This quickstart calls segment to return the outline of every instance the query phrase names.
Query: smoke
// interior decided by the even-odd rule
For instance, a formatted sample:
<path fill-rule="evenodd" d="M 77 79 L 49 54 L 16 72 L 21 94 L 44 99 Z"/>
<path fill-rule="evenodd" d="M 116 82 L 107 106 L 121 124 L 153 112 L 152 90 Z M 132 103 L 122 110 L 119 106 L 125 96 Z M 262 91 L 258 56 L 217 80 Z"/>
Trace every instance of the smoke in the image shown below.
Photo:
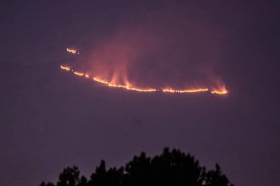
<path fill-rule="evenodd" d="M 217 65 L 221 62 L 222 58 L 224 42 L 223 39 L 223 32 L 214 24 L 209 21 L 206 16 L 194 12 L 189 8 L 185 6 L 183 7 L 167 7 L 144 14 L 142 19 L 132 23 L 128 23 L 118 28 L 114 35 L 109 36 L 98 44 L 94 46 L 88 62 L 89 66 L 86 72 L 92 74 L 97 77 L 116 84 L 128 84 L 140 87 L 170 87 L 178 89 L 205 87 L 209 87 L 213 89 L 217 89 L 224 84 L 216 72 Z"/>

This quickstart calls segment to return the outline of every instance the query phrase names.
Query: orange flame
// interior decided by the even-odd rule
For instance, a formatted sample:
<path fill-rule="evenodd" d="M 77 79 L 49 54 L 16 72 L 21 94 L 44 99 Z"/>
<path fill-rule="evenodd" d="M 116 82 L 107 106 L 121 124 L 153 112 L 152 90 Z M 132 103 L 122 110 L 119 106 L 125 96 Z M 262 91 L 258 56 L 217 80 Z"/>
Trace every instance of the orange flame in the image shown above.
<path fill-rule="evenodd" d="M 155 89 L 142 89 L 134 87 L 131 87 L 127 85 L 122 85 L 111 83 L 108 81 L 104 80 L 94 77 L 93 76 L 93 80 L 100 83 L 104 84 L 110 87 L 124 88 L 124 89 L 136 91 L 141 92 L 154 92 L 158 90 Z"/>
<path fill-rule="evenodd" d="M 79 76 L 83 76 L 84 74 L 85 73 L 75 71 L 74 74 Z"/>
<path fill-rule="evenodd" d="M 164 89 L 162 89 L 163 92 L 174 93 L 190 93 L 203 92 L 207 92 L 208 90 L 208 88 L 191 89 L 181 90 L 176 90 L 168 88 Z"/>
<path fill-rule="evenodd" d="M 78 53 L 76 49 L 74 49 L 66 48 L 67 52 L 74 54 L 79 54 L 79 51 Z"/>
<path fill-rule="evenodd" d="M 212 94 L 227 94 L 229 92 L 226 90 L 221 91 L 215 90 L 211 91 Z"/>
<path fill-rule="evenodd" d="M 70 71 L 70 67 L 64 66 L 61 65 L 60 68 L 67 71 Z"/>
<path fill-rule="evenodd" d="M 222 86 L 222 87 L 218 89 L 214 89 L 210 92 L 213 94 L 227 94 L 228 92 L 225 87 L 226 86 Z"/>

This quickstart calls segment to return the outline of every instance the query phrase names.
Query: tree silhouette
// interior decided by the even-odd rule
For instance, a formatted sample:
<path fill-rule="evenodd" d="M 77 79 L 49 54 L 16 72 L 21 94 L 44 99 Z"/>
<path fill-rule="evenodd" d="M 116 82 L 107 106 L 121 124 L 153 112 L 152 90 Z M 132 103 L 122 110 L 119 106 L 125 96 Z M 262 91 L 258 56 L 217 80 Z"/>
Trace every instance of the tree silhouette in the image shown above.
<path fill-rule="evenodd" d="M 132 161 L 128 162 L 124 167 L 106 169 L 105 161 L 102 160 L 100 165 L 96 168 L 95 172 L 91 175 L 89 181 L 85 176 L 80 177 L 78 168 L 75 166 L 71 168 L 67 167 L 59 176 L 59 181 L 55 184 L 42 182 L 40 186 L 233 186 L 222 172 L 218 164 L 216 164 L 215 170 L 206 171 L 205 167 L 201 167 L 198 161 L 192 156 L 175 149 L 171 151 L 167 148 L 165 148 L 162 154 L 153 158 L 147 157 L 145 153 L 141 153 L 140 156 L 135 156 Z"/>

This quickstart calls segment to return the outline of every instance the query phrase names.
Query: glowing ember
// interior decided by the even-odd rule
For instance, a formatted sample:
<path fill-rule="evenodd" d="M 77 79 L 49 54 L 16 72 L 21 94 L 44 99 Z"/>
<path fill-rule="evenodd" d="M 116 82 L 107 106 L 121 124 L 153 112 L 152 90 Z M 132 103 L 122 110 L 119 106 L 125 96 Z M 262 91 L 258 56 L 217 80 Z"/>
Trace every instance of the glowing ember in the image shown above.
<path fill-rule="evenodd" d="M 75 70 L 74 74 L 79 76 L 83 76 L 85 74 L 81 72 L 76 72 Z"/>
<path fill-rule="evenodd" d="M 79 54 L 79 51 L 78 53 L 76 49 L 74 49 L 66 48 L 67 52 L 74 54 Z"/>
<path fill-rule="evenodd" d="M 61 65 L 60 68 L 67 71 L 70 71 L 70 67 L 64 66 Z"/>

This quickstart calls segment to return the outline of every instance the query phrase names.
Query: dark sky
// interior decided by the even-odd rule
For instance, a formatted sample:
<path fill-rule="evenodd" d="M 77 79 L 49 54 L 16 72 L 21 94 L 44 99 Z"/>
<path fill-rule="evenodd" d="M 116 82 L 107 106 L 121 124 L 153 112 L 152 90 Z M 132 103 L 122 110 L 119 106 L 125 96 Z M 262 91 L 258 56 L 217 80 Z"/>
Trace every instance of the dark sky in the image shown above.
<path fill-rule="evenodd" d="M 75 164 L 80 168 L 82 173 L 88 177 L 103 158 L 110 166 L 121 166 L 142 150 L 151 155 L 159 154 L 164 147 L 179 148 L 196 156 L 201 164 L 210 169 L 218 162 L 223 171 L 235 185 L 245 186 L 250 185 L 258 186 L 279 184 L 280 164 L 280 138 L 279 69 L 279 7 L 276 1 L 198 1 L 194 3 L 179 1 L 138 1 L 134 0 L 104 1 L 9 1 L 0 3 L 0 176 L 0 185 L 37 185 L 42 181 L 55 181 L 62 169 Z M 171 67 L 174 63 L 168 60 L 168 47 L 160 47 L 163 40 L 165 45 L 170 38 L 180 43 L 171 47 L 174 56 L 190 57 L 193 65 L 199 64 L 203 67 L 211 68 L 226 84 L 229 94 L 222 96 L 207 94 L 171 94 L 155 93 L 147 94 L 109 88 L 60 70 L 59 65 L 75 59 L 65 51 L 65 47 L 74 46 L 79 47 L 82 53 L 91 53 L 111 40 L 115 42 L 116 35 L 122 28 L 131 28 L 136 29 L 148 29 L 157 30 L 152 34 L 163 37 L 157 44 L 157 49 L 148 60 L 161 62 L 148 70 L 156 71 L 162 67 Z M 141 34 L 137 33 L 137 43 L 143 41 Z M 183 41 L 192 41 L 194 45 L 185 45 Z M 178 68 L 186 63 L 178 61 Z M 125 42 L 127 37 L 123 36 L 121 42 Z M 89 62 L 90 57 L 85 57 L 85 61 Z M 150 45 L 149 51 L 154 51 Z"/>

